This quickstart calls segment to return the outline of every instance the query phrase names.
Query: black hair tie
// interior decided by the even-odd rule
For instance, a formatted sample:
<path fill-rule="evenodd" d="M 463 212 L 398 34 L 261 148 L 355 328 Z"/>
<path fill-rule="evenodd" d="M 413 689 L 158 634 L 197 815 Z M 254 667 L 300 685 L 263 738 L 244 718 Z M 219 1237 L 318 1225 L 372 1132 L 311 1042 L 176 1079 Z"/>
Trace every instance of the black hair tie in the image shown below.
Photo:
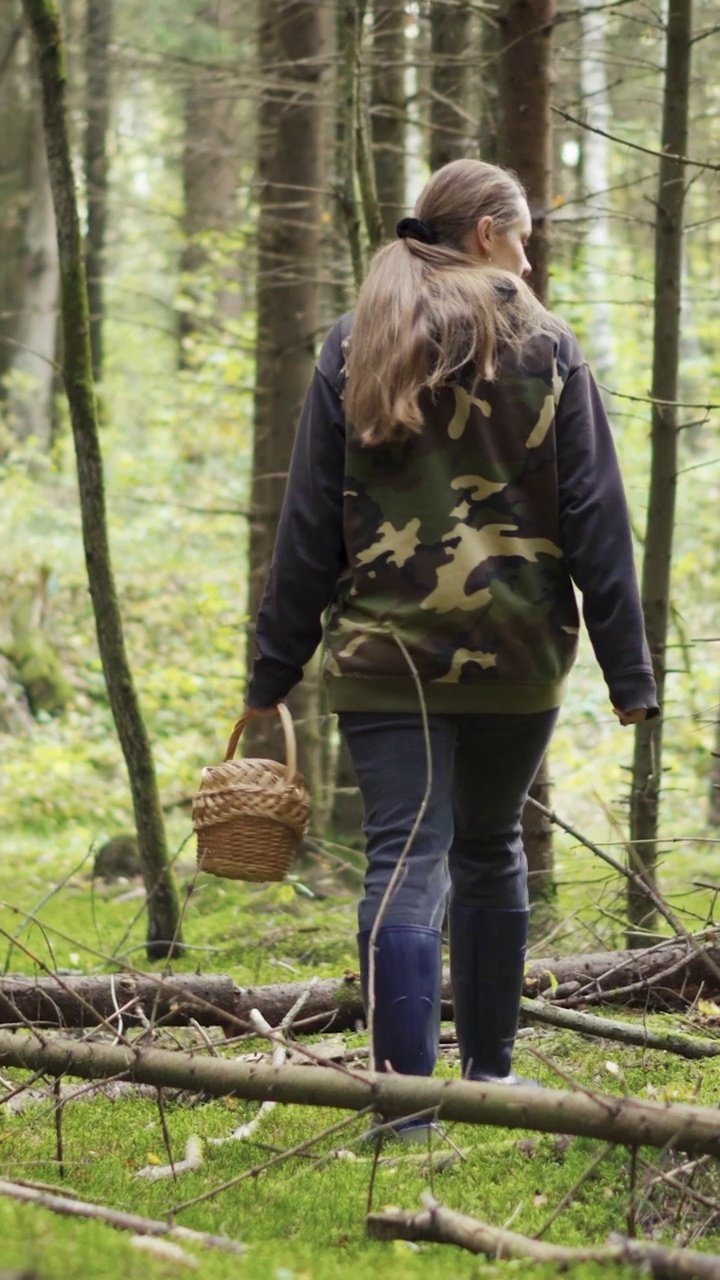
<path fill-rule="evenodd" d="M 398 222 L 396 229 L 397 236 L 402 239 L 412 238 L 427 244 L 436 244 L 440 240 L 437 231 L 426 221 L 413 217 L 405 217 Z"/>

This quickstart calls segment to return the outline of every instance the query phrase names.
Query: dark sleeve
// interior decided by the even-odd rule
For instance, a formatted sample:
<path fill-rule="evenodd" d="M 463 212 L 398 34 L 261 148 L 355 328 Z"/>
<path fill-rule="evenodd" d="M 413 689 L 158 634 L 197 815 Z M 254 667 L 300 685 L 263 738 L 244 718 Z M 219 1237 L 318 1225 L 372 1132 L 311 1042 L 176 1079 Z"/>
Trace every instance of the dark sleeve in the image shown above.
<path fill-rule="evenodd" d="M 339 574 L 345 563 L 342 521 L 345 443 L 344 417 L 341 400 L 329 373 L 340 360 L 339 341 L 334 329 L 328 338 L 305 400 L 295 440 L 270 572 L 259 610 L 255 629 L 256 653 L 247 695 L 247 705 L 258 708 L 276 705 L 302 677 L 303 668 L 312 656 L 321 638 L 323 612 L 332 598 Z"/>
<path fill-rule="evenodd" d="M 656 689 L 647 642 L 635 568 L 629 515 L 611 431 L 597 386 L 585 363 L 571 368 L 559 402 L 556 418 L 561 542 L 568 569 L 583 598 L 583 616 L 614 707 L 624 711 L 647 708 L 649 717 L 659 713 Z"/>

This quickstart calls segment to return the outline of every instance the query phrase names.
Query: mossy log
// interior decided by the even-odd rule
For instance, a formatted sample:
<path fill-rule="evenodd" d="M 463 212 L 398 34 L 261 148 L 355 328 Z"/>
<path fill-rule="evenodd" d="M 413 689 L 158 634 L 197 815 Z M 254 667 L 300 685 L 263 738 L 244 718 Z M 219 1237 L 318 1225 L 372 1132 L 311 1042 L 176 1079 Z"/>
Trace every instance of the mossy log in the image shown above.
<path fill-rule="evenodd" d="M 191 1019 L 205 1026 L 222 1026 L 229 1035 L 251 1032 L 250 1010 L 257 1007 L 271 1026 L 277 1026 L 306 992 L 301 1017 L 294 1025 L 294 1031 L 330 1030 L 341 1031 L 355 1028 L 364 1018 L 358 974 L 350 973 L 342 978 L 244 988 L 236 985 L 230 977 L 213 975 L 181 975 L 164 978 L 153 974 L 123 972 L 112 976 L 33 978 L 19 975 L 0 978 L 0 1023 L 9 1026 L 89 1027 L 104 1024 L 116 1029 L 120 1009 L 123 1026 L 145 1025 L 148 1018 L 162 1025 L 186 1026 Z M 687 1003 L 702 982 L 705 996 L 720 994 L 703 966 L 703 955 L 689 950 L 684 941 L 673 940 L 651 951 L 606 952 L 538 960 L 529 965 L 524 986 L 526 997 L 545 996 L 551 1022 L 563 999 L 585 990 L 584 1003 L 590 1003 L 589 996 L 658 1008 Z M 446 975 L 443 984 L 443 1017 L 453 1018 L 451 986 Z M 573 1027 L 587 1034 L 600 1035 L 603 1029 L 599 1018 Z M 539 1010 L 530 999 L 524 1007 L 527 1018 L 539 1021 Z M 707 947 L 705 953 L 720 961 L 720 947 Z M 677 1045 L 656 1046 L 682 1051 L 680 1037 Z M 689 1051 L 684 1056 L 710 1056 Z"/>

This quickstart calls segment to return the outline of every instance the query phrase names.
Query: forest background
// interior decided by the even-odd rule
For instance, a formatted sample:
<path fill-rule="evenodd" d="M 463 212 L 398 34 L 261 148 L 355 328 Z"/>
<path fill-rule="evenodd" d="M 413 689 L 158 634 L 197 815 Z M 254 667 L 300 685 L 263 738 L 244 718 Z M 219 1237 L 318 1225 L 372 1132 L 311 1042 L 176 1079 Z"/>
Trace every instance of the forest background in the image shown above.
<path fill-rule="evenodd" d="M 243 697 L 253 612 L 268 560 L 297 412 L 323 332 L 348 305 L 368 254 L 408 209 L 431 168 L 458 155 L 477 155 L 514 166 L 529 186 L 535 225 L 535 286 L 574 327 L 603 388 L 626 481 L 642 573 L 653 457 L 653 352 L 657 347 L 659 161 L 667 119 L 667 29 L 683 10 L 692 27 L 680 268 L 670 283 L 681 303 L 675 437 L 676 504 L 659 502 L 672 530 L 672 582 L 662 654 L 664 732 L 657 848 L 660 888 L 691 930 L 713 920 L 720 799 L 717 380 L 718 92 L 714 77 L 720 9 L 713 0 L 684 3 L 511 3 L 265 0 L 255 8 L 224 0 L 68 1 L 61 7 L 66 35 L 68 124 L 86 254 L 92 343 L 112 558 L 129 661 L 152 748 L 169 855 L 180 881 L 186 955 L 175 964 L 232 972 L 237 982 L 277 979 L 286 969 L 325 974 L 353 965 L 353 902 L 360 866 L 357 796 L 311 672 L 294 708 L 317 817 L 302 861 L 284 886 L 223 888 L 193 873 L 188 802 L 203 766 L 220 758 Z M 6 0 L 0 8 L 0 819 L 3 831 L 2 924 L 6 938 L 23 929 L 24 950 L 9 945 L 6 969 L 86 971 L 111 955 L 127 962 L 144 949 L 143 892 L 88 887 L 87 873 L 105 841 L 134 831 L 133 799 L 103 677 L 84 556 L 72 433 L 63 392 L 58 260 L 36 64 L 25 6 Z M 584 643 L 549 759 L 553 806 L 594 842 L 622 857 L 632 851 L 631 775 L 639 755 L 632 731 L 617 727 L 589 646 Z M 571 836 L 545 833 L 538 893 L 550 910 L 541 916 L 537 946 L 557 953 L 623 944 L 628 923 L 624 884 Z M 656 917 L 642 941 L 666 928 Z"/>

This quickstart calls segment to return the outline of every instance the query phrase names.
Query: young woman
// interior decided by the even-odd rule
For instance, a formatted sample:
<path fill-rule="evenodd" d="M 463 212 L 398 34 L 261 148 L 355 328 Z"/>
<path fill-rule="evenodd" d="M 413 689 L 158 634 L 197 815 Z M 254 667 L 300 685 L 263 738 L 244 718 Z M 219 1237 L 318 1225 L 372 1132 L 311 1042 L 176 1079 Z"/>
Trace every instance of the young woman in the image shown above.
<path fill-rule="evenodd" d="M 634 567 L 628 514 L 611 434 L 596 386 L 570 330 L 541 306 L 523 282 L 531 223 L 525 193 L 512 173 L 477 161 L 460 159 L 434 173 L 417 202 L 414 216 L 398 223 L 398 239 L 376 254 L 354 313 L 335 324 L 324 344 L 300 420 L 271 571 L 257 621 L 257 651 L 247 705 L 261 714 L 287 696 L 324 634 L 324 677 L 329 705 L 338 715 L 362 791 L 368 862 L 357 943 L 365 988 L 373 970 L 373 1044 L 376 1069 L 430 1075 L 437 1053 L 440 1008 L 441 928 L 448 889 L 452 986 L 463 1073 L 470 1079 L 512 1081 L 511 1054 L 517 1026 L 528 925 L 527 868 L 519 824 L 527 792 L 548 745 L 576 650 L 579 620 L 573 583 L 582 595 L 583 615 L 617 717 L 625 725 L 659 713 Z"/>

